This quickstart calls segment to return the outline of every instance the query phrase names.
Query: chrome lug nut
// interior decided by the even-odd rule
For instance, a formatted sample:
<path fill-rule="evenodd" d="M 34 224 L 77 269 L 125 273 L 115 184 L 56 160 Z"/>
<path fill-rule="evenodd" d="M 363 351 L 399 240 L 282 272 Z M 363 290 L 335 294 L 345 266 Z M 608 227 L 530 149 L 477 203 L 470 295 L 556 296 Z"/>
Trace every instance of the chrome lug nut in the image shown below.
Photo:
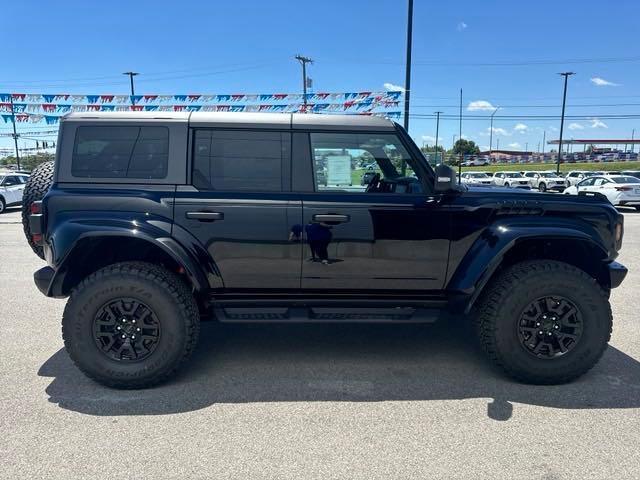
<path fill-rule="evenodd" d="M 540 335 L 543 335 L 544 332 L 541 330 L 538 332 Z"/>
<path fill-rule="evenodd" d="M 126 335 L 123 334 L 121 337 L 124 339 L 126 338 Z"/>
<path fill-rule="evenodd" d="M 142 330 L 140 328 L 136 328 L 136 331 L 140 332 Z"/>
<path fill-rule="evenodd" d="M 119 326 L 117 326 L 117 330 L 121 330 L 121 327 Z"/>
<path fill-rule="evenodd" d="M 136 322 L 135 318 L 134 320 L 133 318 L 132 323 L 135 324 Z"/>

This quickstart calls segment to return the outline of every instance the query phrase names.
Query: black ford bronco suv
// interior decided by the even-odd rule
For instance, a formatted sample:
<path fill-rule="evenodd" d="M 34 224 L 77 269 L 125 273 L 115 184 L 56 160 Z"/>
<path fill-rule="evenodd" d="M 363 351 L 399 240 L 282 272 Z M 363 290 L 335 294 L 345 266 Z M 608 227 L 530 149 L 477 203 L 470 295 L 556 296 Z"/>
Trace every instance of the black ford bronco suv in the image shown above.
<path fill-rule="evenodd" d="M 112 387 L 143 388 L 167 379 L 189 356 L 196 345 L 201 317 L 224 322 L 427 322 L 473 316 L 481 344 L 491 360 L 520 381 L 545 384 L 568 382 L 586 372 L 600 359 L 611 335 L 612 319 L 608 294 L 624 280 L 627 269 L 615 262 L 623 237 L 623 217 L 602 198 L 484 188 L 476 189 L 458 184 L 454 170 L 442 164 L 432 169 L 405 131 L 392 121 L 375 117 L 336 115 L 136 112 L 132 113 L 73 113 L 62 119 L 55 165 L 44 164 L 32 175 L 26 187 L 23 216 L 29 244 L 49 263 L 34 274 L 36 285 L 45 296 L 69 297 L 62 320 L 65 347 L 76 365 L 92 379 Z"/>

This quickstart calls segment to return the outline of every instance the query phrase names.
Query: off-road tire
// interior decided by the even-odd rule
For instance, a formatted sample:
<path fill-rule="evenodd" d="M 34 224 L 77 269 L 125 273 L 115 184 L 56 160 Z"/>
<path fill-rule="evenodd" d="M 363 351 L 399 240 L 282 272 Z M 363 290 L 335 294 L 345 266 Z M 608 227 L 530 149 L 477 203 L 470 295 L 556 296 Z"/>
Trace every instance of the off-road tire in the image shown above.
<path fill-rule="evenodd" d="M 62 334 L 67 352 L 78 368 L 90 378 L 106 386 L 125 389 L 147 388 L 167 380 L 190 356 L 196 345 L 199 333 L 200 319 L 197 304 L 189 288 L 178 276 L 159 266 L 141 262 L 125 262 L 107 266 L 90 275 L 73 289 L 64 311 L 62 323 Z M 161 329 L 158 344 L 150 355 L 138 361 L 119 361 L 111 358 L 97 346 L 93 333 L 94 319 L 100 309 L 107 303 L 121 297 L 136 298 L 150 307 L 158 318 Z"/>
<path fill-rule="evenodd" d="M 23 192 L 22 207 L 22 221 L 25 237 L 31 248 L 41 259 L 44 259 L 43 247 L 34 243 L 32 239 L 29 222 L 30 207 L 33 202 L 41 200 L 48 191 L 53 181 L 54 165 L 53 160 L 42 164 L 33 170 L 26 184 Z"/>
<path fill-rule="evenodd" d="M 562 384 L 573 380 L 584 374 L 596 364 L 606 349 L 612 331 L 612 314 L 606 291 L 589 275 L 576 267 L 562 262 L 546 260 L 520 262 L 508 268 L 488 285 L 477 305 L 476 320 L 480 343 L 489 358 L 509 375 L 522 382 L 537 384 Z M 583 322 L 582 334 L 574 348 L 563 355 L 555 358 L 538 358 L 525 348 L 518 337 L 518 323 L 523 311 L 530 302 L 547 295 L 560 295 L 569 299 L 581 313 Z"/>

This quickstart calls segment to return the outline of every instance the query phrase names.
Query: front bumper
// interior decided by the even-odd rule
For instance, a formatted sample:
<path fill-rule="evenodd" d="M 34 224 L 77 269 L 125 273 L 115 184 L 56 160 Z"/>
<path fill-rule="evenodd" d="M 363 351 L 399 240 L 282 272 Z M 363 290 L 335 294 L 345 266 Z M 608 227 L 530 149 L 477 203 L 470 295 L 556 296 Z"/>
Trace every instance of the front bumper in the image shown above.
<path fill-rule="evenodd" d="M 628 269 L 623 265 L 615 261 L 608 264 L 608 268 L 611 288 L 617 288 L 622 282 L 628 273 Z"/>

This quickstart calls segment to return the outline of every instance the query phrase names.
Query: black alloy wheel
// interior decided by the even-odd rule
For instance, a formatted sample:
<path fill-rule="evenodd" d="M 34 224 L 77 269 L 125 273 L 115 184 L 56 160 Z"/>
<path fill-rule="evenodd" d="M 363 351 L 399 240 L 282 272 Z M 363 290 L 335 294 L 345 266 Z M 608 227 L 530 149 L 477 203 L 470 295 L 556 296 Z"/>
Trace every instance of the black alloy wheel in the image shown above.
<path fill-rule="evenodd" d="M 124 362 L 133 362 L 143 360 L 152 354 L 159 343 L 161 332 L 161 326 L 157 316 L 149 306 L 134 298 L 124 297 L 106 303 L 98 310 L 94 318 L 93 325 L 94 340 L 102 353 L 114 360 Z"/>
<path fill-rule="evenodd" d="M 518 323 L 518 337 L 525 350 L 538 358 L 552 359 L 570 352 L 578 343 L 582 335 L 583 327 L 582 315 L 576 306 L 568 299 L 558 296 L 537 298 L 525 308 Z"/>

